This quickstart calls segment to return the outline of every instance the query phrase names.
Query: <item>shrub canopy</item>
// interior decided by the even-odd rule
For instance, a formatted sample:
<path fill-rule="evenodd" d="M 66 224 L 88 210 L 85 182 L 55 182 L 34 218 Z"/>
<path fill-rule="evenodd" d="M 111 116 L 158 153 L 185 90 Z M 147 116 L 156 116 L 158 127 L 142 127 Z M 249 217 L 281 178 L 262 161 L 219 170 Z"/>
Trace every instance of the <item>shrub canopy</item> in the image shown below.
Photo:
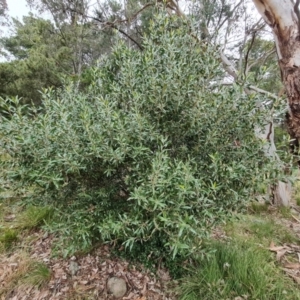
<path fill-rule="evenodd" d="M 96 240 L 109 241 L 118 240 L 131 249 L 135 245 L 153 243 L 165 254 L 191 254 L 212 226 L 224 220 L 229 213 L 241 207 L 253 194 L 258 186 L 271 179 L 276 170 L 274 163 L 263 154 L 263 142 L 254 135 L 254 127 L 262 125 L 265 115 L 255 107 L 256 96 L 246 96 L 238 85 L 226 86 L 218 85 L 224 75 L 216 49 L 200 42 L 194 38 L 186 21 L 159 15 L 153 23 L 149 35 L 143 40 L 143 51 L 132 49 L 121 43 L 115 48 L 111 56 L 100 61 L 97 67 L 90 70 L 91 84 L 85 92 L 81 93 L 71 84 L 60 91 L 46 90 L 43 95 L 43 107 L 39 109 L 20 106 L 17 100 L 1 100 L 7 114 L 0 122 L 2 148 L 12 159 L 6 162 L 6 175 L 24 185 L 39 186 L 44 196 L 39 198 L 40 203 L 49 199 L 61 208 L 61 223 L 57 221 L 56 229 L 62 230 L 71 237 L 69 251 L 88 246 Z"/>

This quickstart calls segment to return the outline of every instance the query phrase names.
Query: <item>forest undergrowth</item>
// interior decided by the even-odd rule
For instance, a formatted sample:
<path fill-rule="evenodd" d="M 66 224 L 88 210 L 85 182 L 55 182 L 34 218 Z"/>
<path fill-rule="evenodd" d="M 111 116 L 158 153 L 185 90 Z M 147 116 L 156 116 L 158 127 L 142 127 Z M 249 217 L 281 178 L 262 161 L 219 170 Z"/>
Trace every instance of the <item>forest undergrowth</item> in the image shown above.
<path fill-rule="evenodd" d="M 300 299 L 300 242 L 300 207 L 296 204 L 289 208 L 279 208 L 254 202 L 248 208 L 247 213 L 237 215 L 224 225 L 213 229 L 211 237 L 203 245 L 209 255 L 204 255 L 201 251 L 186 261 L 175 260 L 167 266 L 163 262 L 155 261 L 141 253 L 134 257 L 112 243 L 103 245 L 99 244 L 89 251 L 75 254 L 71 257 L 63 257 L 55 255 L 54 250 L 58 238 L 46 230 L 55 219 L 53 207 L 24 206 L 20 199 L 1 193 L 0 235 L 0 299 L 114 299 L 107 288 L 107 280 L 114 276 L 126 279 L 127 291 L 123 299 L 234 299 Z M 294 197 L 297 201 L 297 190 Z"/>

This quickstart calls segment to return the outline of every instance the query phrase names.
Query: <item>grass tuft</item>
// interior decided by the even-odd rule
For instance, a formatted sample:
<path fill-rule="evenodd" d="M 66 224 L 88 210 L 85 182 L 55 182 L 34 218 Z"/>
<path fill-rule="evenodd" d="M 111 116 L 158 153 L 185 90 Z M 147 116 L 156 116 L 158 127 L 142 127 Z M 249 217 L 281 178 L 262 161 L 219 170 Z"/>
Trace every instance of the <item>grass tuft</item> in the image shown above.
<path fill-rule="evenodd" d="M 24 279 L 24 283 L 34 286 L 40 287 L 44 285 L 49 281 L 51 277 L 51 273 L 49 269 L 44 263 L 38 262 L 33 262 L 30 267 L 28 273 Z"/>
<path fill-rule="evenodd" d="M 243 299 L 278 300 L 287 299 L 295 300 L 300 299 L 293 286 L 293 282 L 283 276 L 273 263 L 270 254 L 265 250 L 249 243 L 234 240 L 230 243 L 216 242 L 213 245 L 216 251 L 213 255 L 198 262 L 198 266 L 193 270 L 190 276 L 181 280 L 180 291 L 180 300 L 213 300 L 238 299 L 239 296 Z"/>
<path fill-rule="evenodd" d="M 286 219 L 291 219 L 292 217 L 292 213 L 290 207 L 280 206 L 282 207 L 278 207 L 278 211 L 281 216 Z"/>
<path fill-rule="evenodd" d="M 12 244 L 18 239 L 18 235 L 16 231 L 13 229 L 7 228 L 3 228 L 1 229 L 0 230 L 0 252 L 2 252 L 11 248 Z"/>
<path fill-rule="evenodd" d="M 282 225 L 277 223 L 272 219 L 266 219 L 264 220 L 260 219 L 256 219 L 256 220 L 252 222 L 248 225 L 248 229 L 250 233 L 251 233 L 257 238 L 260 240 L 267 240 L 271 239 L 278 242 L 279 243 L 283 244 L 284 243 L 297 243 L 298 241 L 297 237 L 294 235 L 283 226 Z"/>
<path fill-rule="evenodd" d="M 251 213 L 259 214 L 263 213 L 268 212 L 269 205 L 267 203 L 251 202 L 250 206 L 249 204 L 249 209 Z"/>
<path fill-rule="evenodd" d="M 29 206 L 20 216 L 18 219 L 16 226 L 17 227 L 21 229 L 33 229 L 38 227 L 51 218 L 53 214 L 53 208 L 48 206 L 43 207 L 35 206 Z"/>
<path fill-rule="evenodd" d="M 45 264 L 33 260 L 29 257 L 27 253 L 23 252 L 13 254 L 10 258 L 11 262 L 15 267 L 13 270 L 9 267 L 3 269 L 4 273 L 4 284 L 0 290 L 0 299 L 3 296 L 8 296 L 8 294 L 22 286 L 35 286 L 39 288 L 41 287 L 49 281 L 51 277 L 51 273 Z"/>
<path fill-rule="evenodd" d="M 294 234 L 281 224 L 274 221 L 271 216 L 249 215 L 251 216 L 240 216 L 240 219 L 227 224 L 225 230 L 228 235 L 231 236 L 249 240 L 251 239 L 254 243 L 261 244 L 265 246 L 269 246 L 270 242 L 272 241 L 278 244 L 289 243 L 294 243 L 298 244 L 299 240 Z"/>

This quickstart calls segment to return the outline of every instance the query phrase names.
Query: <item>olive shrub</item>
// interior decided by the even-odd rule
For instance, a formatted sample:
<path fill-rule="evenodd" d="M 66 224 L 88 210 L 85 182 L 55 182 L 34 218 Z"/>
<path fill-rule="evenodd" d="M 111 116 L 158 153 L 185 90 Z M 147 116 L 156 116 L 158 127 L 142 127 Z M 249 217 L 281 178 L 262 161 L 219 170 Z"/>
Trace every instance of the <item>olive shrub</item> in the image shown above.
<path fill-rule="evenodd" d="M 43 108 L 30 108 L 19 105 L 17 100 L 1 100 L 7 115 L 0 121 L 2 150 L 10 155 L 11 159 L 5 161 L 6 176 L 25 186 L 34 186 L 39 193 L 36 201 L 42 203 L 49 201 L 59 208 L 59 216 L 52 228 L 68 238 L 67 252 L 88 248 L 97 240 L 122 242 L 128 250 L 138 245 L 149 244 L 160 255 L 190 255 L 209 233 L 211 227 L 225 220 L 230 213 L 242 207 L 253 195 L 260 184 L 273 180 L 277 175 L 277 166 L 263 154 L 263 142 L 254 135 L 254 128 L 263 124 L 264 113 L 256 109 L 256 96 L 244 95 L 242 86 L 223 86 L 218 84 L 224 76 L 216 48 L 197 41 L 184 21 L 169 17 L 158 16 L 152 25 L 149 35 L 143 39 L 143 52 L 133 49 L 120 42 L 109 57 L 103 58 L 90 72 L 91 81 L 88 89 L 81 93 L 73 85 L 66 85 L 63 90 L 56 91 L 49 89 L 43 92 Z"/>

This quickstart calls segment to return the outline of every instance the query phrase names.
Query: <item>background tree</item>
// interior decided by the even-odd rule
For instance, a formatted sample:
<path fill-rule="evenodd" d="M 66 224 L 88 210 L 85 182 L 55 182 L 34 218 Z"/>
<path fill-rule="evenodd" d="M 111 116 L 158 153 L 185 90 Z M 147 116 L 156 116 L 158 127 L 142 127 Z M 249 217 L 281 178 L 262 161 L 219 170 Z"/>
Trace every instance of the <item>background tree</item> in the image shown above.
<path fill-rule="evenodd" d="M 8 17 L 6 15 L 8 7 L 7 6 L 6 0 L 0 0 L 0 18 L 1 22 L 3 22 L 3 18 L 4 18 Z"/>
<path fill-rule="evenodd" d="M 13 60 L 10 62 L 4 62 L 0 64 L 0 73 L 1 87 L 0 92 L 2 97 L 9 96 L 19 96 L 23 98 L 25 102 L 32 102 L 38 103 L 40 96 L 39 91 L 43 88 L 50 86 L 58 88 L 61 84 L 61 77 L 63 73 L 68 74 L 67 62 L 69 53 L 67 48 L 62 46 L 57 38 L 53 24 L 49 21 L 31 16 L 23 17 L 23 23 L 14 18 L 13 22 L 15 29 L 15 34 L 7 38 L 3 38 L 1 42 L 6 52 Z"/>
<path fill-rule="evenodd" d="M 31 15 L 24 17 L 22 22 L 16 19 L 12 19 L 13 33 L 8 37 L 2 38 L 1 42 L 6 54 L 6 58 L 11 61 L 0 63 L 0 80 L 1 82 L 0 95 L 4 97 L 9 96 L 17 96 L 22 97 L 24 102 L 29 102 L 40 103 L 41 99 L 40 91 L 44 88 L 48 87 L 52 87 L 56 88 L 61 87 L 65 79 L 71 80 L 80 84 L 84 84 L 87 76 L 83 74 L 87 68 L 94 64 L 99 57 L 109 51 L 113 36 L 113 31 L 103 33 L 95 28 L 93 22 L 88 20 L 79 22 L 76 18 L 63 18 L 59 12 L 55 15 L 56 22 Z"/>
<path fill-rule="evenodd" d="M 108 52 L 112 44 L 111 39 L 113 35 L 110 27 L 103 28 L 99 28 L 95 22 L 94 18 L 96 14 L 95 12 L 100 5 L 95 5 L 95 3 L 90 0 L 27 0 L 29 5 L 41 12 L 46 12 L 51 15 L 56 28 L 60 31 L 63 39 L 65 35 L 67 35 L 69 47 L 72 49 L 74 72 L 79 74 L 83 64 L 84 64 L 84 48 L 88 47 L 84 42 L 87 36 L 93 32 L 94 36 L 88 41 L 93 43 L 93 41 L 97 43 L 99 52 L 103 53 Z M 103 13 L 108 16 L 111 15 L 118 14 L 120 5 L 118 2 L 105 2 L 101 5 Z M 93 56 L 99 58 L 99 55 L 96 54 Z M 95 44 L 92 48 L 95 50 Z M 100 40 L 98 36 L 102 36 Z"/>

